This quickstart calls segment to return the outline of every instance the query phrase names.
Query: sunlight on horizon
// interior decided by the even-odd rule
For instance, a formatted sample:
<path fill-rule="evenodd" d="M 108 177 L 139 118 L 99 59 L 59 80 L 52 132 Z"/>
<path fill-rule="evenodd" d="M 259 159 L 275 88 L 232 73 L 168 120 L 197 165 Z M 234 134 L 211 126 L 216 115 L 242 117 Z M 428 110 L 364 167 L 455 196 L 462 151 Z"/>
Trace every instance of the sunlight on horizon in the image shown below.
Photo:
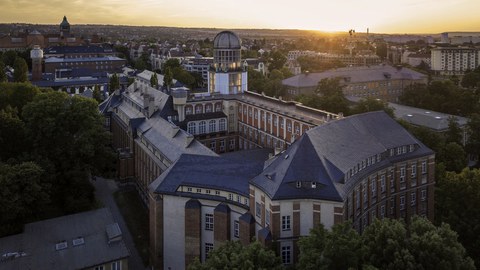
<path fill-rule="evenodd" d="M 448 31 L 480 31 L 480 18 L 475 12 L 480 9 L 480 0 L 406 0 L 387 3 L 381 0 L 347 0 L 329 1 L 301 0 L 293 2 L 266 0 L 262 1 L 250 0 L 238 1 L 204 0 L 200 6 L 197 2 L 178 0 L 174 2 L 146 0 L 127 1 L 119 0 L 106 0 L 88 1 L 84 0 L 70 1 L 47 0 L 32 3 L 28 0 L 1 0 L 0 8 L 3 12 L 0 22 L 4 23 L 21 22 L 39 24 L 59 24 L 65 14 L 72 25 L 79 24 L 102 24 L 152 26 L 227 28 L 246 28 L 295 29 L 315 30 L 325 32 L 343 32 L 353 28 L 358 32 L 366 32 L 368 27 L 371 33 L 438 33 Z"/>

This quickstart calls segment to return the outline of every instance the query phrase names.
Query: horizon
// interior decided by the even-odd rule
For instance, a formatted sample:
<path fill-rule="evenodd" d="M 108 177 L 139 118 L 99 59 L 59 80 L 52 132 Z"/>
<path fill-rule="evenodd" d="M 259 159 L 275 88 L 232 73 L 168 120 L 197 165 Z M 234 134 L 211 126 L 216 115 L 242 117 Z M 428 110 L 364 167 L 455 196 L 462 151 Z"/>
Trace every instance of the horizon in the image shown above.
<path fill-rule="evenodd" d="M 100 0 L 93 2 L 82 0 L 73 1 L 49 0 L 31 3 L 27 0 L 5 0 L 0 2 L 0 7 L 4 12 L 0 23 L 13 24 L 21 24 L 58 25 L 66 15 L 71 25 L 96 25 L 193 28 L 295 30 L 316 31 L 328 33 L 343 32 L 353 29 L 358 33 L 366 33 L 368 28 L 370 33 L 383 34 L 439 34 L 445 32 L 480 32 L 480 20 L 475 11 L 480 9 L 480 2 L 476 0 L 407 0 L 385 4 L 380 0 L 367 0 L 360 3 L 354 0 L 343 0 L 337 3 L 309 0 L 299 0 L 291 7 L 292 3 L 268 0 L 258 3 L 252 0 L 245 0 L 240 3 L 228 2 L 217 0 L 206 0 L 200 6 L 185 0 L 169 3 L 159 0 L 138 0 L 134 3 L 120 0 Z"/>

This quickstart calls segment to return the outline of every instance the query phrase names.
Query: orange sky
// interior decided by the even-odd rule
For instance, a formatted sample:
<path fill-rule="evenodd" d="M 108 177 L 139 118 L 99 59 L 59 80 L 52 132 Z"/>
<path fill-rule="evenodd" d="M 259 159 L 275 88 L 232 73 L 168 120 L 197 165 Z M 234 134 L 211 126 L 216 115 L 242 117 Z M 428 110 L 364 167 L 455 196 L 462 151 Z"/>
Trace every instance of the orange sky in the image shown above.
<path fill-rule="evenodd" d="M 46 24 L 59 24 L 64 14 L 68 17 L 70 24 L 110 24 L 193 27 L 238 28 L 268 28 L 307 29 L 327 31 L 345 31 L 352 28 L 359 32 L 365 32 L 368 26 L 370 32 L 383 33 L 437 33 L 449 31 L 480 31 L 480 17 L 477 13 L 480 9 L 480 0 L 334 0 L 299 0 L 293 1 L 275 0 L 207 0 L 195 1 L 177 0 L 173 1 L 157 0 L 44 0 L 40 1 L 22 0 L 0 0 L 0 23 L 20 22 Z"/>

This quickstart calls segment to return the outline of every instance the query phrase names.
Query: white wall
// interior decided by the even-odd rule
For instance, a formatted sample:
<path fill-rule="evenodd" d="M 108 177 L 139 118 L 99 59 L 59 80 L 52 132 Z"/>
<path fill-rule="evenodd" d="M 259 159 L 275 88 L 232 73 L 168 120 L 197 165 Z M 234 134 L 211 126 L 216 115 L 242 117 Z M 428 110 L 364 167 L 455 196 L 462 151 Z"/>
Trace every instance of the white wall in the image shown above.
<path fill-rule="evenodd" d="M 163 233 L 164 239 L 164 269 L 183 269 L 185 266 L 185 204 L 190 198 L 164 195 L 163 215 L 164 229 Z"/>

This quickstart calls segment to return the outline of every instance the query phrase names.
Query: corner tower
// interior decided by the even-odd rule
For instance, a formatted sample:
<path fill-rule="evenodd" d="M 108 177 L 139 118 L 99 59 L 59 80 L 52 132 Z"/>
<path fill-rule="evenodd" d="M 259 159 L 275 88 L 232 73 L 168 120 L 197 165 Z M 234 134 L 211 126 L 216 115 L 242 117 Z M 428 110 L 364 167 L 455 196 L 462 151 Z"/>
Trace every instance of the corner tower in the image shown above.
<path fill-rule="evenodd" d="M 222 31 L 215 36 L 214 41 L 213 54 L 214 52 L 214 61 L 209 72 L 208 81 L 208 88 L 210 93 L 233 94 L 241 93 L 247 90 L 247 73 L 246 66 L 243 65 L 241 59 L 241 40 L 236 34 L 230 31 Z"/>
<path fill-rule="evenodd" d="M 32 81 L 38 81 L 42 79 L 42 67 L 43 51 L 40 47 L 39 45 L 34 45 L 34 48 L 30 51 L 30 56 L 32 60 Z"/>

